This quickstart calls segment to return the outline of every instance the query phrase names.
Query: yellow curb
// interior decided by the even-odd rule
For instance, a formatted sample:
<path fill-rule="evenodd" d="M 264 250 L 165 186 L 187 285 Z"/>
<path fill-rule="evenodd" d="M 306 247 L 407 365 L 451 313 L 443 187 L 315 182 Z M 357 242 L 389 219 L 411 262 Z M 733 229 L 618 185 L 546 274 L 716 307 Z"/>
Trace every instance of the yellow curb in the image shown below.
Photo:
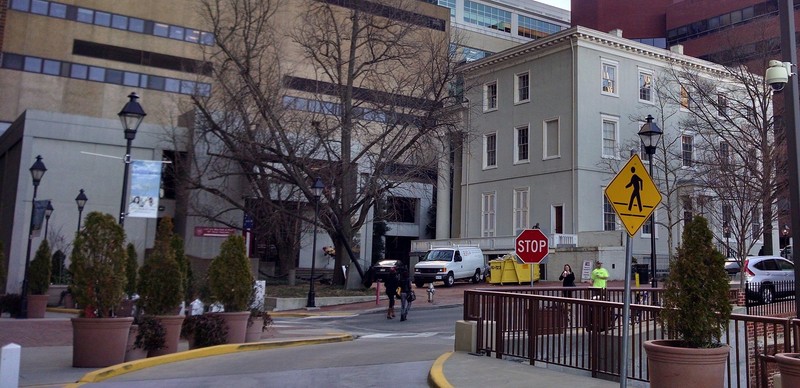
<path fill-rule="evenodd" d="M 347 316 L 352 316 L 357 314 L 354 312 L 305 312 L 269 312 L 270 317 L 276 317 L 299 318 L 317 316 L 330 316 L 334 317 Z"/>
<path fill-rule="evenodd" d="M 128 362 L 97 370 L 86 374 L 75 383 L 66 385 L 64 387 L 79 387 L 84 384 L 101 382 L 114 377 L 155 366 L 194 359 L 240 352 L 283 348 L 319 344 L 352 341 L 353 337 L 349 334 L 332 334 L 325 337 L 320 337 L 298 340 L 267 342 L 260 342 L 241 344 L 220 345 L 204 348 L 191 350 L 165 355 Z"/>
<path fill-rule="evenodd" d="M 75 309 L 58 307 L 49 307 L 45 309 L 47 310 L 45 311 L 60 313 L 76 314 L 76 315 L 80 314 L 80 310 L 79 309 Z"/>
<path fill-rule="evenodd" d="M 441 388 L 453 388 L 446 378 L 443 371 L 444 365 L 446 361 L 454 352 L 449 352 L 442 355 L 435 360 L 429 372 L 428 377 L 428 381 L 431 386 Z"/>

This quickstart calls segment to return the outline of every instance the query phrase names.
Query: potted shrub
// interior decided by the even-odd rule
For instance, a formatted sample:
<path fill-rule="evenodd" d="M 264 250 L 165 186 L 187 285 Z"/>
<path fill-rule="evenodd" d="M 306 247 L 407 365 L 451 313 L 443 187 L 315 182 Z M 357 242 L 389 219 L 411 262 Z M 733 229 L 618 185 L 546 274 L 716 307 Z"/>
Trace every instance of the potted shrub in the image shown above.
<path fill-rule="evenodd" d="M 141 359 L 147 357 L 148 353 L 162 349 L 165 345 L 166 332 L 159 320 L 149 316 L 141 316 L 136 319 L 131 327 L 129 335 L 125 359 L 126 362 Z"/>
<path fill-rule="evenodd" d="M 648 341 L 644 344 L 649 363 L 650 383 L 652 388 L 698 386 L 723 387 L 726 361 L 730 350 L 728 345 L 720 343 L 723 329 L 728 324 L 732 309 L 728 298 L 729 280 L 724 268 L 725 257 L 713 246 L 713 236 L 704 217 L 694 217 L 686 226 L 675 258 L 670 265 L 670 275 L 666 281 L 663 299 L 663 308 L 659 320 L 673 339 Z"/>
<path fill-rule="evenodd" d="M 125 294 L 126 296 L 121 305 L 119 316 L 134 316 L 134 312 L 137 283 L 138 261 L 138 256 L 135 247 L 132 243 L 128 243 L 126 247 L 126 277 Z"/>
<path fill-rule="evenodd" d="M 268 312 L 258 308 L 251 308 L 247 323 L 246 342 L 258 342 L 261 338 L 262 333 L 267 330 L 272 323 L 272 319 Z"/>
<path fill-rule="evenodd" d="M 176 353 L 184 316 L 179 315 L 180 305 L 183 295 L 183 283 L 182 272 L 176 259 L 171 244 L 173 233 L 173 225 L 170 218 L 166 217 L 160 220 L 153 250 L 140 269 L 138 286 L 139 294 L 137 305 L 143 314 L 154 316 L 164 325 L 166 332 L 166 345 L 161 349 L 148 353 L 149 356 L 156 356 L 165 354 Z"/>
<path fill-rule="evenodd" d="M 112 215 L 92 211 L 86 216 L 84 226 L 76 235 L 70 259 L 71 284 L 70 289 L 77 303 L 82 307 L 81 317 L 71 319 L 73 330 L 73 367 L 105 367 L 123 362 L 129 331 L 133 318 L 115 318 L 115 313 L 124 295 L 124 286 L 126 281 L 125 262 L 126 254 L 124 248 L 125 232 Z"/>
<path fill-rule="evenodd" d="M 183 322 L 181 333 L 182 337 L 186 338 L 189 343 L 189 348 L 193 349 L 225 344 L 228 331 L 225 321 L 219 314 L 203 314 L 188 316 Z"/>
<path fill-rule="evenodd" d="M 249 308 L 250 297 L 253 290 L 253 276 L 251 272 L 249 261 L 246 254 L 243 236 L 231 235 L 222 244 L 220 254 L 213 259 L 208 270 L 208 285 L 211 292 L 211 300 L 220 303 L 224 306 L 225 313 L 221 313 L 225 319 L 228 329 L 227 343 L 244 343 L 246 338 L 247 320 L 250 315 Z"/>
<path fill-rule="evenodd" d="M 29 281 L 29 293 L 27 297 L 27 318 L 44 318 L 47 306 L 48 298 L 48 290 L 50 286 L 51 264 L 51 250 L 47 240 L 43 240 L 37 250 L 34 258 L 30 264 L 28 277 Z"/>

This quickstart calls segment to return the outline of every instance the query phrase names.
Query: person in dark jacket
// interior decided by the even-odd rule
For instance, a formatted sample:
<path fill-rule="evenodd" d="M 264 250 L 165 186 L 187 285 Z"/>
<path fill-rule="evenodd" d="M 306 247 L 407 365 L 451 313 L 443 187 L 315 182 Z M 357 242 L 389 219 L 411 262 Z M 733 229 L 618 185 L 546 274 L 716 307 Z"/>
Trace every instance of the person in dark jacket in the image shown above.
<path fill-rule="evenodd" d="M 400 296 L 401 300 L 401 321 L 407 320 L 407 316 L 411 306 L 412 302 L 411 298 L 412 290 L 411 286 L 412 282 L 408 270 L 404 268 L 401 271 L 399 280 L 401 292 Z"/>
<path fill-rule="evenodd" d="M 562 280 L 562 287 L 575 287 L 575 276 L 571 269 L 571 267 L 569 264 L 565 264 L 562 272 L 558 280 Z M 572 291 L 563 291 L 563 297 L 571 297 Z"/>
<path fill-rule="evenodd" d="M 395 267 L 391 269 L 389 274 L 385 280 L 385 292 L 389 300 L 389 307 L 387 311 L 387 319 L 393 319 L 395 315 L 394 313 L 395 299 L 398 295 L 397 294 L 397 289 L 399 284 Z"/>

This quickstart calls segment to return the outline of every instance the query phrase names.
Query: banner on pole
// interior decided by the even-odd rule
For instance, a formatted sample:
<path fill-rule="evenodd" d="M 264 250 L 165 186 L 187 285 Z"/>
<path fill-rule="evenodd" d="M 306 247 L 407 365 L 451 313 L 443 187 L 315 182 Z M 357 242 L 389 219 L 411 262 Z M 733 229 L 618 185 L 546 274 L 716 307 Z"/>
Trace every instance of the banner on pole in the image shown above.
<path fill-rule="evenodd" d="M 131 162 L 131 183 L 128 210 L 128 217 L 149 218 L 157 218 L 162 165 L 162 161 L 144 161 L 136 160 Z"/>

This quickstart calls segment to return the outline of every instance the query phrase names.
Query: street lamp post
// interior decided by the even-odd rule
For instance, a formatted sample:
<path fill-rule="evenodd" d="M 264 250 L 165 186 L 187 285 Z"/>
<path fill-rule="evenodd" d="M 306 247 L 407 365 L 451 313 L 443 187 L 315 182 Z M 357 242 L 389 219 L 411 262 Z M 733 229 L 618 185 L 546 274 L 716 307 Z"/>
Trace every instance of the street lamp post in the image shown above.
<path fill-rule="evenodd" d="M 312 187 L 315 204 L 314 230 L 312 240 L 312 260 L 310 280 L 310 284 L 307 301 L 307 308 L 315 308 L 315 301 L 314 279 L 315 275 L 315 260 L 317 252 L 316 250 L 317 228 L 317 224 L 319 209 L 319 200 L 325 186 L 320 177 L 317 177 Z"/>
<path fill-rule="evenodd" d="M 124 131 L 124 136 L 126 140 L 126 151 L 124 159 L 124 171 L 122 193 L 120 207 L 119 225 L 124 226 L 126 211 L 126 198 L 128 182 L 128 178 L 131 159 L 130 155 L 132 142 L 136 135 L 138 128 L 146 114 L 143 110 L 140 104 L 136 101 L 139 97 L 134 92 L 129 95 L 129 100 L 118 114 L 120 118 Z"/>
<path fill-rule="evenodd" d="M 21 301 L 21 309 L 20 318 L 27 318 L 28 312 L 27 299 L 29 283 L 29 266 L 32 244 L 34 225 L 34 218 L 36 198 L 39 184 L 47 169 L 42 161 L 42 157 L 38 155 L 35 162 L 29 169 L 31 174 L 34 188 L 32 200 L 31 212 L 31 216 L 27 246 L 26 258 L 24 268 L 24 274 Z"/>
<path fill-rule="evenodd" d="M 84 192 L 84 189 L 80 189 L 79 194 L 77 195 L 75 199 L 78 209 L 79 212 L 78 223 L 77 231 L 79 232 L 81 227 L 81 222 L 82 212 L 88 199 Z"/>
<path fill-rule="evenodd" d="M 654 118 L 649 114 L 646 118 L 646 122 L 641 128 L 638 134 L 645 148 L 645 151 L 648 156 L 649 162 L 649 174 L 654 180 L 653 173 L 653 159 L 659 140 L 664 132 L 653 122 Z M 651 257 L 651 287 L 657 287 L 656 270 L 655 239 L 655 224 L 654 215 L 651 213 L 650 220 Z"/>
<path fill-rule="evenodd" d="M 49 220 L 54 210 L 54 208 L 52 205 L 51 201 L 48 201 L 47 206 L 45 210 L 45 230 L 44 239 L 47 240 L 48 238 Z"/>
<path fill-rule="evenodd" d="M 731 257 L 731 252 L 729 240 L 730 238 L 730 229 L 727 223 L 726 222 L 723 226 L 723 232 L 725 240 L 726 250 L 726 257 L 729 258 Z"/>

